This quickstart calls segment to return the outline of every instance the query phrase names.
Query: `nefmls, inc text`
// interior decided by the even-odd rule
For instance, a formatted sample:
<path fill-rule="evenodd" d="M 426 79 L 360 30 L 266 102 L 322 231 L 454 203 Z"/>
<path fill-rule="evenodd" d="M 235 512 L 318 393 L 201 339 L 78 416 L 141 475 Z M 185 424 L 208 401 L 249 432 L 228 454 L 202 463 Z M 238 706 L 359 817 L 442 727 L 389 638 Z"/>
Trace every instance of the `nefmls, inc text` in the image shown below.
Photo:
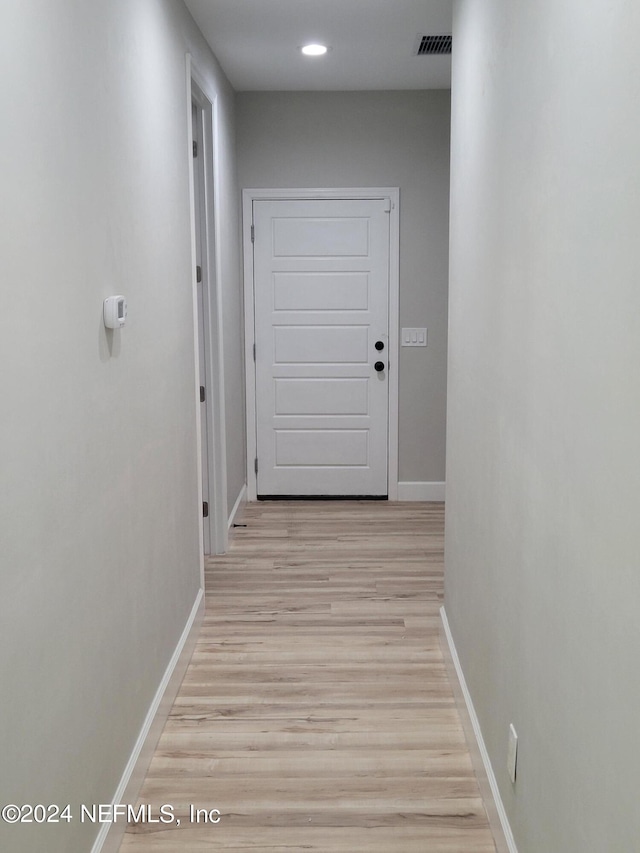
<path fill-rule="evenodd" d="M 134 806 L 130 804 L 94 804 L 81 806 L 80 817 L 81 822 L 104 823 L 115 823 L 123 821 L 130 824 L 146 823 L 151 824 L 175 824 L 180 825 L 181 819 L 176 813 L 176 807 L 170 804 L 163 804 L 158 807 L 147 804 L 142 804 Z M 187 820 L 191 823 L 216 824 L 220 822 L 221 812 L 217 809 L 200 808 L 189 803 Z"/>

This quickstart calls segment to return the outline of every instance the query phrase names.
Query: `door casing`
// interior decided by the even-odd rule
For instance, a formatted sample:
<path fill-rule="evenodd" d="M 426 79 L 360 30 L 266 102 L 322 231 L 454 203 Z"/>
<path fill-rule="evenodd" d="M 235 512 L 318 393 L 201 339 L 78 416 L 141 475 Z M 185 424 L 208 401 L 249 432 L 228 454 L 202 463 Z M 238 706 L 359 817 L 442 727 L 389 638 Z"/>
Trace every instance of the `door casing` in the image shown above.
<path fill-rule="evenodd" d="M 188 145 L 190 192 L 192 271 L 196 373 L 196 385 L 195 389 L 199 479 L 199 508 L 202 502 L 202 441 L 207 442 L 206 460 L 209 489 L 209 518 L 201 518 L 203 539 L 206 525 L 210 553 L 223 553 L 227 550 L 228 534 L 226 455 L 222 313 L 219 222 L 221 217 L 219 209 L 220 185 L 218 145 L 217 94 L 208 92 L 208 84 L 187 53 L 186 61 L 188 116 Z M 197 251 L 195 206 L 197 197 L 195 181 L 200 182 L 202 295 L 202 304 L 198 304 L 198 285 L 196 279 Z M 198 159 L 201 170 L 198 175 L 191 152 L 193 139 L 192 106 L 194 102 L 200 112 L 202 150 Z M 202 435 L 200 415 L 202 405 L 206 407 L 206 418 L 209 436 Z M 200 376 L 200 344 L 203 348 L 204 376 Z M 206 401 L 200 404 L 200 385 L 206 386 Z M 203 312 L 203 339 L 200 331 L 199 310 Z M 204 560 L 202 570 L 204 581 Z"/>
<path fill-rule="evenodd" d="M 399 350 L 399 188 L 380 187 L 370 188 L 355 188 L 309 188 L 243 189 L 244 306 L 245 324 L 245 374 L 247 426 L 247 497 L 249 501 L 257 501 L 257 479 L 254 466 L 257 452 L 256 413 L 256 388 L 254 355 L 255 333 L 254 298 L 254 262 L 251 229 L 253 218 L 253 204 L 255 200 L 342 199 L 389 199 L 391 203 L 389 245 L 389 356 L 388 377 L 389 393 L 388 438 L 388 500 L 398 500 L 398 386 Z"/>

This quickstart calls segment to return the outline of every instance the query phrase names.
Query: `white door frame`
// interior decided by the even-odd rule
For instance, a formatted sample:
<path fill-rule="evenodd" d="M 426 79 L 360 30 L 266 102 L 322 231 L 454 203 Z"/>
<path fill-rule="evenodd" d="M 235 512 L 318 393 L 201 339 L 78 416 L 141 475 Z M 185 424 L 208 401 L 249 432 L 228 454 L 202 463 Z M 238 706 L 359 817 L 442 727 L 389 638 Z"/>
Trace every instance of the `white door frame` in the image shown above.
<path fill-rule="evenodd" d="M 201 534 L 206 524 L 211 553 L 225 553 L 228 543 L 226 450 L 221 280 L 219 224 L 221 220 L 219 207 L 220 185 L 217 94 L 208 92 L 207 82 L 193 63 L 191 55 L 187 54 L 186 63 L 189 152 L 189 177 L 191 224 L 192 281 L 194 318 L 196 381 L 196 407 L 199 507 L 202 507 L 202 440 L 208 443 L 209 518 L 201 519 Z M 201 184 L 202 254 L 202 287 L 204 307 L 204 352 L 205 376 L 200 378 L 199 359 L 198 296 L 196 276 L 197 257 L 196 252 L 195 182 L 198 178 L 192 154 L 193 129 L 192 124 L 192 101 L 202 110 L 203 136 L 201 158 L 203 169 L 200 175 Z M 201 436 L 200 409 L 202 405 L 206 406 L 209 436 Z M 200 403 L 200 384 L 206 387 L 205 403 Z"/>
<path fill-rule="evenodd" d="M 244 302 L 247 436 L 247 497 L 249 501 L 257 501 L 257 479 L 254 465 L 257 451 L 256 418 L 256 391 L 254 353 L 255 335 L 254 294 L 254 261 L 251 234 L 254 201 L 261 200 L 340 199 L 389 199 L 391 203 L 389 255 L 389 361 L 388 374 L 389 396 L 388 437 L 388 500 L 398 500 L 398 402 L 399 348 L 399 188 L 361 188 L 313 188 L 243 189 Z"/>

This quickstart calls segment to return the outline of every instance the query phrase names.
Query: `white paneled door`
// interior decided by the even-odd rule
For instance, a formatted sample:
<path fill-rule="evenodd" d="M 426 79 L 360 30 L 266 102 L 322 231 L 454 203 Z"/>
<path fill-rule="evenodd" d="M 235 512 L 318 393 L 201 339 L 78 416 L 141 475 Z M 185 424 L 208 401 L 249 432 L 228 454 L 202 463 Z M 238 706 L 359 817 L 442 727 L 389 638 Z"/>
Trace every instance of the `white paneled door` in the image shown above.
<path fill-rule="evenodd" d="M 388 419 L 389 199 L 357 199 L 253 200 L 257 450 L 258 463 L 257 496 L 385 496 L 387 492 Z"/>

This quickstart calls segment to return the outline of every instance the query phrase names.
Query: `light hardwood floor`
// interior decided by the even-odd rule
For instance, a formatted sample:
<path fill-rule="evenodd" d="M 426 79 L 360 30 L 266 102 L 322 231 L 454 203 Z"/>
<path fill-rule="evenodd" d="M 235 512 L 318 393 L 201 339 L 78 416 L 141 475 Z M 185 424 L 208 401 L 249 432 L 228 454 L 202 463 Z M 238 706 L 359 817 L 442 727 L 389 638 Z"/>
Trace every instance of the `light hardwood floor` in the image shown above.
<path fill-rule="evenodd" d="M 227 555 L 207 559 L 206 615 L 202 634 L 144 783 L 140 802 L 153 805 L 172 804 L 181 819 L 180 827 L 145 823 L 128 827 L 121 853 L 189 853 L 199 851 L 321 851 L 325 853 L 496 853 L 439 646 L 439 614 L 443 582 L 443 505 L 434 503 L 300 502 L 248 504 Z M 217 826 L 190 823 L 187 804 L 222 812 Z"/>

